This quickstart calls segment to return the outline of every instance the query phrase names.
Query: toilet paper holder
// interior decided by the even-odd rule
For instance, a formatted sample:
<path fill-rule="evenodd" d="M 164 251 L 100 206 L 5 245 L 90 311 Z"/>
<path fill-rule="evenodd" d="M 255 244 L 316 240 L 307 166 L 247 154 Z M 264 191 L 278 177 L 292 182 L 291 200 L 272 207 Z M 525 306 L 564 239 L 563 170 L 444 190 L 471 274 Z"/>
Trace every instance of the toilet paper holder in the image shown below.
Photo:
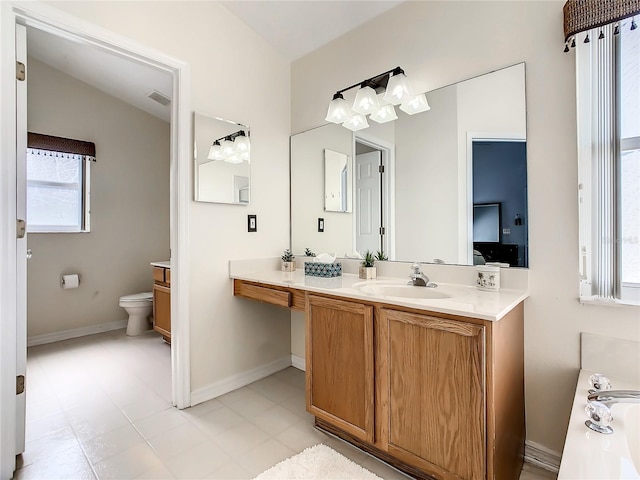
<path fill-rule="evenodd" d="M 61 288 L 66 289 L 71 289 L 78 288 L 80 282 L 80 278 L 79 274 L 67 274 L 65 275 L 61 275 L 60 280 L 60 284 Z"/>

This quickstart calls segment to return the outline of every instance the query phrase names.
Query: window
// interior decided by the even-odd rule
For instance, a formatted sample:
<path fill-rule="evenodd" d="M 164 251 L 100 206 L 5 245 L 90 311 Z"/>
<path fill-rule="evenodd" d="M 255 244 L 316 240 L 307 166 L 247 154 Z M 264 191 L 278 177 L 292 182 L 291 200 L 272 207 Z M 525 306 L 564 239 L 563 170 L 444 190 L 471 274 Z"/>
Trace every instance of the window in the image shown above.
<path fill-rule="evenodd" d="M 614 34 L 614 25 L 609 25 L 589 31 L 592 42 L 577 44 L 577 73 L 579 160 L 581 290 L 580 295 L 582 301 L 608 301 L 614 303 L 640 304 L 640 36 L 628 27 L 632 19 L 620 22 L 619 34 Z M 602 29 L 605 38 L 597 39 Z"/>
<path fill-rule="evenodd" d="M 42 232 L 89 232 L 90 164 L 95 158 L 95 147 L 89 143 L 29 133 L 26 161 L 27 205 L 27 231 L 33 233 Z M 93 150 L 84 151 L 85 145 L 90 145 Z"/>
<path fill-rule="evenodd" d="M 622 298 L 640 298 L 640 36 L 631 30 L 624 29 L 620 39 L 620 59 L 619 63 L 620 77 L 620 150 L 621 155 L 620 168 L 620 206 L 621 290 Z"/>

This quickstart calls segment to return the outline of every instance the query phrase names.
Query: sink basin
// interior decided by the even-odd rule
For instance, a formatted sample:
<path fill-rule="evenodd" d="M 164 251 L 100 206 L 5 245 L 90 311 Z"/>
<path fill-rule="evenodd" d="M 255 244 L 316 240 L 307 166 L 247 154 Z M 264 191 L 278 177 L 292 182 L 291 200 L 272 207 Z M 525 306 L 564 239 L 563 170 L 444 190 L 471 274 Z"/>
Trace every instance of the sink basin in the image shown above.
<path fill-rule="evenodd" d="M 354 285 L 355 288 L 368 295 L 389 298 L 414 299 L 446 299 L 462 295 L 466 293 L 463 289 L 446 286 L 439 286 L 435 288 L 425 287 L 419 287 L 410 285 L 395 283 L 378 283 L 362 282 Z"/>
<path fill-rule="evenodd" d="M 626 433 L 628 447 L 631 454 L 631 458 L 638 473 L 640 473 L 640 405 L 630 405 L 624 417 L 624 422 Z"/>

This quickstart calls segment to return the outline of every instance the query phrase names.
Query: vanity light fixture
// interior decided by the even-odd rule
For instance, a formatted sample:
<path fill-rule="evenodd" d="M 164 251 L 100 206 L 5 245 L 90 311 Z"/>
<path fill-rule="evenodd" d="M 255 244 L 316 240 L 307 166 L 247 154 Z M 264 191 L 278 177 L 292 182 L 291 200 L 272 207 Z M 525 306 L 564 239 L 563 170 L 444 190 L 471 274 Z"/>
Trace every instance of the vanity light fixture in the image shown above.
<path fill-rule="evenodd" d="M 250 150 L 250 140 L 246 132 L 242 130 L 215 140 L 210 148 L 207 158 L 210 160 L 218 160 L 225 161 L 229 163 L 240 163 L 244 161 L 249 162 Z"/>
<path fill-rule="evenodd" d="M 410 115 L 426 111 L 430 109 L 424 93 L 415 95 L 402 68 L 398 67 L 339 91 L 335 93 L 329 107 L 325 120 L 333 123 L 340 124 L 354 132 L 369 127 L 366 115 L 370 115 L 371 120 L 380 123 L 384 123 L 398 119 L 394 106 L 399 104 L 401 110 Z M 344 99 L 343 92 L 359 87 L 352 106 Z"/>

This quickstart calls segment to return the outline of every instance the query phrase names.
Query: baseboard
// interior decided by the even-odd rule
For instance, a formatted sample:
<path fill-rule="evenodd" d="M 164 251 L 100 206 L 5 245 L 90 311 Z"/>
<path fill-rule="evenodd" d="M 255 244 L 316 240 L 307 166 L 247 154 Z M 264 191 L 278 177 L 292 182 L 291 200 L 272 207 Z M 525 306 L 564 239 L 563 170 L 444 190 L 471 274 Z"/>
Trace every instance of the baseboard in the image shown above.
<path fill-rule="evenodd" d="M 191 392 L 191 405 L 194 406 L 247 385 L 270 375 L 291 366 L 291 357 L 287 356 L 263 366 L 231 376 L 209 385 L 198 389 Z"/>
<path fill-rule="evenodd" d="M 291 354 L 291 365 L 296 368 L 300 370 L 305 371 L 306 369 L 306 362 L 305 358 L 295 355 Z"/>
<path fill-rule="evenodd" d="M 120 329 L 126 328 L 127 324 L 127 319 L 123 320 L 98 324 L 94 325 L 45 334 L 28 337 L 27 342 L 28 347 L 56 342 L 69 339 L 91 335 Z"/>
<path fill-rule="evenodd" d="M 554 451 L 534 442 L 526 441 L 525 444 L 525 451 L 524 460 L 536 466 L 552 472 L 558 473 L 560 465 L 561 455 Z"/>

